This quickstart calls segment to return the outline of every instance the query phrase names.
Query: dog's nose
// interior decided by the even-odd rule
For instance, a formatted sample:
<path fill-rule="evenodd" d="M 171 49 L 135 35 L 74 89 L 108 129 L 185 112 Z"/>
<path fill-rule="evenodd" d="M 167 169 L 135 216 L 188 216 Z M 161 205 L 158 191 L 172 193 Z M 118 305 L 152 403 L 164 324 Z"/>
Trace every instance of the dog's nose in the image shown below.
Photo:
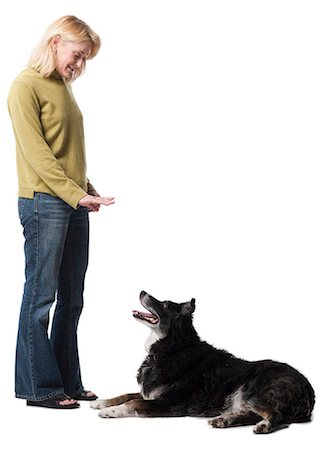
<path fill-rule="evenodd" d="M 140 296 L 140 298 L 144 297 L 144 296 L 148 295 L 145 291 L 141 291 Z"/>

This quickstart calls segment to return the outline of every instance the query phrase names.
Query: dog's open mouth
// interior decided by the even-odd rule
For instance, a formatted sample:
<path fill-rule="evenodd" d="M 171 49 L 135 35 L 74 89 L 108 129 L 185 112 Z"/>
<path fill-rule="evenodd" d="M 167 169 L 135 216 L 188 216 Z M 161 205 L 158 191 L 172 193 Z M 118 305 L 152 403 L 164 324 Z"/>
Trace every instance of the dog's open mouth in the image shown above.
<path fill-rule="evenodd" d="M 134 310 L 133 313 L 134 318 L 145 321 L 152 324 L 152 325 L 156 325 L 159 321 L 159 318 L 155 314 L 137 311 L 138 310 Z"/>

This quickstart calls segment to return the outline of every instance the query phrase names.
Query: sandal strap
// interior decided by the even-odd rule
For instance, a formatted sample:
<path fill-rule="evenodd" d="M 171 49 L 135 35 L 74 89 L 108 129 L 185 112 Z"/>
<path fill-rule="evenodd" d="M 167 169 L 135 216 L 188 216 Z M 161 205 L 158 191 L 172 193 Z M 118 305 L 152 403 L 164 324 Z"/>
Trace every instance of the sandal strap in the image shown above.
<path fill-rule="evenodd" d="M 62 402 L 66 400 L 73 400 L 75 399 L 71 399 L 68 395 L 64 394 L 60 394 L 53 397 L 49 398 L 48 399 L 39 401 L 27 400 L 27 405 L 30 406 L 36 406 L 48 408 L 59 409 L 72 409 L 77 408 L 80 406 L 78 402 L 66 404 L 59 404 Z"/>

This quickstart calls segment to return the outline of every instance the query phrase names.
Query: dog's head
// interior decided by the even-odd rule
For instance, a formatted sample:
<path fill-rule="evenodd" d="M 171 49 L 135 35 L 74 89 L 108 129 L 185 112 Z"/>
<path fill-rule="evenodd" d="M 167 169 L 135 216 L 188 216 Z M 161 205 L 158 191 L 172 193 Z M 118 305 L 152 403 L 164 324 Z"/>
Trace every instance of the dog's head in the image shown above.
<path fill-rule="evenodd" d="M 165 338 L 176 325 L 183 321 L 191 321 L 192 315 L 195 309 L 195 299 L 184 303 L 177 303 L 170 301 L 160 301 L 143 291 L 140 293 L 140 303 L 150 312 L 142 312 L 135 310 L 133 311 L 133 315 L 137 320 L 146 325 L 153 330 L 160 340 L 161 339 Z"/>

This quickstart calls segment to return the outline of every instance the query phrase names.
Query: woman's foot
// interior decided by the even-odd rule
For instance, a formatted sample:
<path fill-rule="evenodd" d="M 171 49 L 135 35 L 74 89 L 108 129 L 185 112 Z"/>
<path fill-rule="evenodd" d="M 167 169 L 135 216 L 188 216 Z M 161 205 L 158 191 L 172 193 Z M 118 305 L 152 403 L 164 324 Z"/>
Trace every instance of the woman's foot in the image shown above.
<path fill-rule="evenodd" d="M 86 401 L 92 401 L 98 399 L 98 397 L 91 391 L 83 390 L 79 395 L 75 397 L 75 400 Z"/>
<path fill-rule="evenodd" d="M 64 394 L 60 394 L 60 395 L 55 396 L 45 400 L 36 401 L 34 400 L 27 400 L 27 406 L 35 406 L 56 409 L 74 409 L 79 408 L 79 404 L 76 400 L 71 398 Z"/>
<path fill-rule="evenodd" d="M 75 405 L 79 403 L 74 399 L 69 398 L 62 401 L 59 401 L 59 404 L 62 406 L 66 406 Z"/>

